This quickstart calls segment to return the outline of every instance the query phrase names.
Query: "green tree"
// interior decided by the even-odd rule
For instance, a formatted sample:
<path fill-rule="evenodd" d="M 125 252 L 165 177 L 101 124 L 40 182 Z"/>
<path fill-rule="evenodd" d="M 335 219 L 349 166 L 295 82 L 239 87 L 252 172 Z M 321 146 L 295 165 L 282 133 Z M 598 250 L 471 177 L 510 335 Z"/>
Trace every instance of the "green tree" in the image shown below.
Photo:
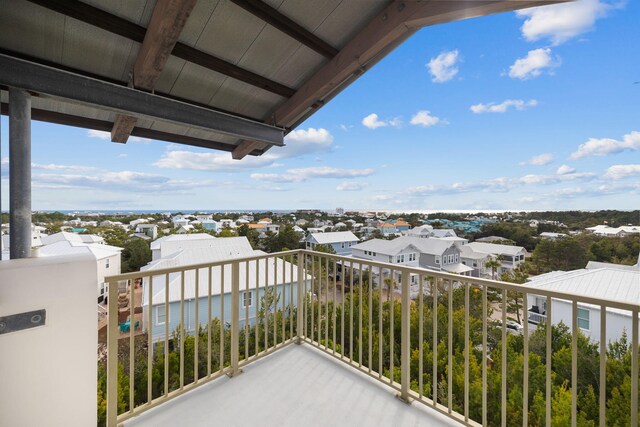
<path fill-rule="evenodd" d="M 151 261 L 152 255 L 149 244 L 144 239 L 134 238 L 127 241 L 124 245 L 124 249 L 122 252 L 122 271 L 125 272 L 137 271 Z"/>

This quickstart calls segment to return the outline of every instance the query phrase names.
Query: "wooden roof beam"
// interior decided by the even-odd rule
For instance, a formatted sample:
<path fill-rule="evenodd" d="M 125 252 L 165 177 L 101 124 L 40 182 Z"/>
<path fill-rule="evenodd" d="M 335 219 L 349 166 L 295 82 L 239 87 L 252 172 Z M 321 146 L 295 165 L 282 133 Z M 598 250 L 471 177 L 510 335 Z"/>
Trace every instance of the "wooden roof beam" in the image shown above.
<path fill-rule="evenodd" d="M 144 27 L 85 3 L 75 0 L 27 0 L 33 3 L 78 20 L 142 44 L 146 33 Z M 171 54 L 186 61 L 208 69 L 286 98 L 292 97 L 296 90 L 279 83 L 185 44 L 177 41 Z"/>
<path fill-rule="evenodd" d="M 313 50 L 329 59 L 337 55 L 339 51 L 329 44 L 289 18 L 267 4 L 260 0 L 230 0 L 234 3 L 265 22 Z"/>
<path fill-rule="evenodd" d="M 133 87 L 149 90 L 153 90 L 186 23 L 191 12 L 195 6 L 197 0 L 158 0 L 155 6 L 134 66 L 133 75 Z M 111 132 L 111 141 L 121 143 L 126 143 L 137 122 L 137 117 L 117 114 Z"/>

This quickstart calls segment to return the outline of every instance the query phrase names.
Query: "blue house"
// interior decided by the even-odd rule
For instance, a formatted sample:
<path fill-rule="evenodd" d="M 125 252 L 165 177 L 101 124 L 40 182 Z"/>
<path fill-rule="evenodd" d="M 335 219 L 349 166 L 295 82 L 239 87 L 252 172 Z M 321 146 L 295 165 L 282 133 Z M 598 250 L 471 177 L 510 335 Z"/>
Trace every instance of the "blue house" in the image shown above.
<path fill-rule="evenodd" d="M 351 247 L 357 244 L 359 240 L 351 231 L 343 231 L 341 232 L 311 233 L 306 240 L 306 248 L 313 250 L 318 245 L 330 245 L 338 255 L 351 255 Z"/>
<path fill-rule="evenodd" d="M 290 303 L 294 308 L 297 301 L 297 283 L 298 273 L 297 266 L 281 259 L 268 258 L 239 263 L 240 302 L 240 326 L 255 324 L 264 303 L 264 297 L 266 292 L 276 296 L 267 311 L 287 309 Z M 227 325 L 230 320 L 232 304 L 232 265 L 228 265 L 199 269 L 196 292 L 196 270 L 188 270 L 184 272 L 184 314 L 185 334 L 194 333 L 199 325 L 206 328 L 208 320 L 209 296 L 211 294 L 211 319 L 217 318 Z M 149 277 L 143 280 L 143 329 L 151 332 L 153 342 L 164 340 L 167 320 L 170 334 L 177 329 L 181 322 L 182 272 L 168 274 L 168 292 L 166 288 L 167 277 L 163 275 L 153 276 L 151 301 L 149 301 Z M 263 251 L 254 251 L 245 236 L 204 241 L 184 242 L 186 248 L 150 263 L 140 270 L 147 272 L 159 269 L 263 255 Z M 166 318 L 165 301 L 168 305 L 170 318 Z M 211 270 L 211 293 L 209 294 L 209 276 Z M 149 310 L 152 310 L 152 321 L 149 325 Z M 196 305 L 199 317 L 196 320 Z"/>

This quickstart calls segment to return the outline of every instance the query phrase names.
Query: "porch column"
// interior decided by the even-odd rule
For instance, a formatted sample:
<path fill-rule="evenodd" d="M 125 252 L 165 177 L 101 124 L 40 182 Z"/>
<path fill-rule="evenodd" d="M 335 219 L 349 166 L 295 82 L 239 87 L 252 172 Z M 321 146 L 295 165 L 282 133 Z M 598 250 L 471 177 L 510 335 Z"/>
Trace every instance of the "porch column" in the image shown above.
<path fill-rule="evenodd" d="M 11 87 L 9 91 L 9 145 L 10 227 L 10 259 L 27 258 L 31 256 L 32 237 L 31 226 L 32 221 L 31 200 L 31 97 L 27 91 Z"/>

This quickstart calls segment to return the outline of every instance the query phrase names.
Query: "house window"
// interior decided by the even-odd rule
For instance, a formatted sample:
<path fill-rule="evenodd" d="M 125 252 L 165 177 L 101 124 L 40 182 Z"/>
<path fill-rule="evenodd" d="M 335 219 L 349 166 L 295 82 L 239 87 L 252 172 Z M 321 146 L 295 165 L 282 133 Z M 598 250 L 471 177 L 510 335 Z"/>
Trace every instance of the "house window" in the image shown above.
<path fill-rule="evenodd" d="M 244 292 L 243 293 L 243 305 L 245 308 L 248 307 L 252 307 L 252 291 L 246 291 Z"/>
<path fill-rule="evenodd" d="M 585 330 L 589 330 L 590 328 L 590 311 L 587 309 L 582 308 L 578 308 L 578 325 L 581 329 Z"/>
<path fill-rule="evenodd" d="M 477 262 L 478 261 L 473 261 L 473 267 L 478 267 Z"/>
<path fill-rule="evenodd" d="M 345 244 L 343 241 L 341 244 L 341 248 L 345 249 L 343 248 L 345 248 Z"/>
<path fill-rule="evenodd" d="M 372 253 L 373 256 L 376 256 L 376 253 Z"/>
<path fill-rule="evenodd" d="M 436 256 L 435 258 L 435 262 L 436 264 L 440 264 L 440 256 Z"/>
<path fill-rule="evenodd" d="M 455 254 L 455 262 L 457 263 L 459 262 L 459 258 L 458 254 Z"/>
<path fill-rule="evenodd" d="M 389 261 L 387 261 L 391 263 L 392 262 L 392 258 L 394 257 L 390 256 L 389 257 Z"/>
<path fill-rule="evenodd" d="M 403 263 L 405 259 L 405 256 L 404 255 L 400 255 L 398 256 L 397 257 L 397 263 Z"/>
<path fill-rule="evenodd" d="M 108 268 L 109 268 L 110 262 L 109 258 L 106 259 L 105 267 Z"/>
<path fill-rule="evenodd" d="M 165 306 L 163 305 L 161 306 L 156 307 L 156 325 L 161 325 L 165 324 L 165 319 L 166 321 L 165 314 Z"/>

